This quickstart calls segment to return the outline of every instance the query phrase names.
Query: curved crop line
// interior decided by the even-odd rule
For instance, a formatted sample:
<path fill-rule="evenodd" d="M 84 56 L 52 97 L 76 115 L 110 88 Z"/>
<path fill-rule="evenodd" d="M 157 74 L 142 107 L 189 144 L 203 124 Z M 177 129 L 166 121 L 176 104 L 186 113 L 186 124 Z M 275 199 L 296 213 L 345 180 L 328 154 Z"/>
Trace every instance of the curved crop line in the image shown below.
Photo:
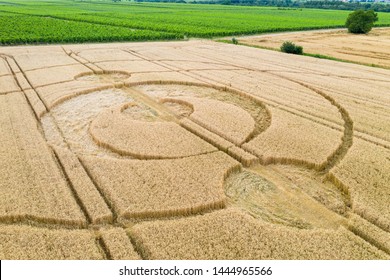
<path fill-rule="evenodd" d="M 346 154 L 349 148 L 352 144 L 353 132 L 353 123 L 347 111 L 331 97 L 323 92 L 308 85 L 307 84 L 274 74 L 279 77 L 286 79 L 305 87 L 318 94 L 327 100 L 338 109 L 344 121 L 344 133 L 339 146 L 332 154 L 328 156 L 327 160 L 320 164 L 317 164 L 303 160 L 287 158 L 271 158 L 265 159 L 260 157 L 260 162 L 264 164 L 270 164 L 275 163 L 301 165 L 326 173 L 342 159 Z M 271 120 L 271 112 L 264 106 L 263 102 L 254 96 L 241 91 L 224 86 L 219 86 L 211 84 L 196 82 L 165 80 L 148 80 L 150 81 L 136 82 L 128 82 L 124 83 L 125 86 L 130 87 L 142 85 L 154 85 L 158 84 L 167 85 L 181 85 L 206 87 L 233 93 L 252 100 L 257 103 L 262 104 L 266 109 Z M 53 107 L 77 95 L 90 93 L 97 90 L 112 88 L 115 86 L 105 86 L 92 89 L 81 91 L 57 100 L 52 106 Z M 105 145 L 106 148 L 113 149 L 109 144 L 104 144 L 94 139 L 98 143 L 101 145 Z M 256 135 L 251 135 L 246 142 L 250 141 Z M 254 153 L 249 148 L 244 148 L 247 152 Z M 131 154 L 130 156 L 140 157 L 139 155 Z M 123 154 L 123 151 L 115 151 L 120 154 Z M 161 157 L 155 157 L 155 159 L 159 159 Z"/>
<path fill-rule="evenodd" d="M 305 83 L 288 78 L 277 74 L 272 74 L 283 79 L 286 79 L 290 81 L 306 88 L 326 99 L 329 103 L 337 108 L 344 122 L 344 126 L 343 135 L 341 138 L 341 142 L 337 148 L 329 155 L 325 161 L 319 164 L 314 163 L 306 160 L 297 159 L 293 158 L 286 158 L 270 157 L 265 159 L 260 157 L 261 164 L 288 164 L 302 166 L 319 171 L 325 174 L 339 162 L 343 159 L 352 145 L 353 139 L 353 122 L 348 113 L 346 109 L 337 102 L 333 98 L 322 91 L 315 88 Z"/>
<path fill-rule="evenodd" d="M 172 80 L 148 80 L 150 81 L 134 82 L 127 82 L 123 83 L 123 86 L 128 87 L 133 87 L 143 85 L 179 85 L 194 86 L 210 88 L 234 94 L 248 99 L 263 107 L 269 120 L 267 127 L 259 132 L 255 129 L 249 134 L 241 145 L 246 143 L 268 128 L 271 122 L 272 118 L 271 112 L 269 110 L 263 103 L 263 102 L 256 97 L 248 94 L 244 92 L 224 86 L 217 86 L 217 85 L 199 82 L 178 81 Z M 70 99 L 79 95 L 91 93 L 95 91 L 103 90 L 118 87 L 115 85 L 106 85 L 76 92 L 57 99 L 56 101 L 52 103 L 50 108 L 57 106 L 65 101 Z M 85 72 L 77 75 L 74 77 L 76 78 L 92 74 L 91 72 Z M 107 73 L 121 73 L 121 71 L 107 71 Z M 225 137 L 221 135 L 221 137 Z M 127 72 L 124 73 L 128 74 Z"/>
<path fill-rule="evenodd" d="M 170 98 L 163 98 L 159 100 L 161 101 L 159 102 L 164 103 L 174 103 L 188 107 L 191 109 L 191 113 L 188 115 L 191 115 L 194 111 L 194 107 L 191 103 L 180 99 Z"/>
<path fill-rule="evenodd" d="M 259 132 L 256 128 L 253 130 L 239 146 L 244 144 L 248 142 L 255 137 L 260 133 L 265 131 L 269 126 L 271 124 L 272 116 L 271 112 L 269 110 L 260 99 L 254 96 L 242 91 L 225 86 L 219 86 L 214 84 L 199 82 L 178 81 L 172 80 L 149 80 L 151 81 L 133 82 L 126 82 L 124 86 L 131 87 L 143 85 L 178 85 L 193 86 L 210 88 L 218 90 L 229 93 L 235 94 L 244 98 L 247 98 L 260 106 L 265 110 L 266 114 L 269 119 L 268 126 L 264 129 Z M 226 136 L 218 135 L 224 138 Z M 214 130 L 213 133 L 217 133 Z M 201 125 L 203 124 L 198 124 Z"/>
<path fill-rule="evenodd" d="M 102 73 L 97 73 L 99 74 L 121 74 L 126 75 L 130 77 L 131 75 L 131 73 L 127 71 L 119 70 L 102 70 Z M 85 76 L 87 76 L 91 75 L 96 74 L 95 72 L 83 72 L 79 74 L 78 74 L 75 76 L 74 77 L 75 80 Z"/>
<path fill-rule="evenodd" d="M 353 122 L 347 110 L 342 106 L 333 98 L 322 91 L 315 88 L 307 84 L 289 79 L 291 81 L 300 84 L 300 85 L 309 89 L 321 96 L 330 102 L 334 106 L 337 108 L 344 122 L 344 130 L 343 135 L 341 138 L 341 143 L 338 147 L 332 154 L 328 156 L 327 160 L 323 163 L 322 163 L 319 171 L 326 173 L 344 158 L 347 153 L 353 142 Z"/>
<path fill-rule="evenodd" d="M 244 143 L 246 138 L 247 140 L 250 136 L 254 135 L 256 131 L 256 127 L 254 125 L 253 129 L 245 139 L 241 141 L 239 141 L 228 136 L 219 131 L 216 131 L 213 126 L 208 125 L 205 123 L 191 116 L 191 115 L 194 111 L 194 106 L 189 102 L 184 100 L 172 98 L 165 98 L 161 99 L 161 103 L 170 102 L 180 104 L 191 108 L 192 112 L 191 113 L 187 118 L 189 119 L 200 126 L 217 135 L 225 139 L 230 142 L 234 143 L 236 146 L 240 146 Z"/>
<path fill-rule="evenodd" d="M 157 80 L 148 80 L 150 81 L 136 82 L 128 82 L 124 83 L 124 86 L 131 87 L 142 85 L 154 85 L 158 84 L 169 85 L 182 85 L 204 87 L 211 88 L 225 92 L 230 92 L 253 101 L 258 105 L 263 107 L 266 113 L 266 116 L 269 120 L 265 129 L 259 131 L 255 129 L 248 135 L 243 144 L 247 142 L 269 127 L 272 118 L 271 113 L 265 105 L 254 96 L 249 95 L 244 92 L 226 87 L 211 84 L 194 82 L 167 80 L 169 81 Z M 245 155 L 245 150 L 237 154 L 237 151 L 227 151 L 235 145 L 229 141 L 222 135 L 221 136 L 210 130 L 201 126 L 204 129 L 211 133 L 210 137 L 205 137 L 204 133 L 198 132 L 188 128 L 187 126 L 180 124 L 185 129 L 199 137 L 238 160 L 246 166 L 250 165 L 256 162 L 251 156 L 255 157 L 251 154 Z M 108 143 L 102 143 L 90 132 L 90 134 L 94 142 L 98 144 L 98 146 L 108 149 L 121 156 L 130 156 L 140 160 L 164 159 L 183 158 L 199 155 L 199 154 L 180 157 L 172 157 L 152 156 L 145 158 L 141 155 L 117 149 Z M 56 101 L 52 103 L 51 108 L 52 108 L 76 96 L 106 89 L 115 88 L 115 85 L 109 85 L 105 86 L 97 87 L 72 93 L 57 99 Z M 173 98 L 166 98 L 161 101 L 164 102 L 171 101 L 176 102 L 178 101 Z M 78 77 L 91 74 L 91 72 L 85 72 L 75 76 Z M 216 139 L 216 141 L 212 141 L 215 137 L 219 137 L 222 139 Z M 192 105 L 189 107 L 193 108 L 192 104 L 184 104 L 187 105 Z M 209 152 L 200 154 L 208 154 Z"/>
<path fill-rule="evenodd" d="M 105 86 L 95 87 L 90 89 L 78 91 L 64 96 L 60 97 L 53 102 L 49 108 L 51 109 L 68 100 L 78 96 L 80 95 L 87 94 L 97 91 L 103 91 L 101 90 L 112 89 L 116 87 L 113 85 L 107 85 Z"/>
<path fill-rule="evenodd" d="M 202 155 L 209 154 L 217 152 L 216 150 L 212 151 L 197 153 L 181 156 L 174 156 L 152 155 L 154 154 L 149 155 L 133 152 L 116 148 L 115 146 L 111 144 L 106 142 L 102 142 L 101 140 L 96 137 L 91 129 L 92 124 L 89 129 L 89 133 L 91 137 L 96 144 L 101 147 L 109 150 L 121 156 L 129 156 L 139 160 L 153 160 L 174 159 L 179 159 L 192 157 Z"/>

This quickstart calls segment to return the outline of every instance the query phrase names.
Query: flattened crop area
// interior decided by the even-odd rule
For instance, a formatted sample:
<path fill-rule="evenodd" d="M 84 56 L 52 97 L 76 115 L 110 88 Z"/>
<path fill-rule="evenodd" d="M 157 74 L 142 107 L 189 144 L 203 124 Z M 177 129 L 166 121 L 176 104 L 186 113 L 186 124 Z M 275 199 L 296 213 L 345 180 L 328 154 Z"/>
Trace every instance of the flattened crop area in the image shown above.
<path fill-rule="evenodd" d="M 384 28 L 375 28 L 367 34 L 359 35 L 349 33 L 345 30 L 308 31 L 302 32 L 285 33 L 268 35 L 254 36 L 241 39 L 240 42 L 245 44 L 269 48 L 279 49 L 284 41 L 291 41 L 302 46 L 305 53 L 311 54 L 315 54 L 332 57 L 343 60 L 369 65 L 373 65 L 385 68 L 390 69 L 390 28 L 386 27 Z"/>
<path fill-rule="evenodd" d="M 17 47 L 3 47 L 0 53 L 0 259 L 390 259 L 390 80 L 389 70 L 306 57 L 301 57 L 264 50 L 205 41 Z"/>

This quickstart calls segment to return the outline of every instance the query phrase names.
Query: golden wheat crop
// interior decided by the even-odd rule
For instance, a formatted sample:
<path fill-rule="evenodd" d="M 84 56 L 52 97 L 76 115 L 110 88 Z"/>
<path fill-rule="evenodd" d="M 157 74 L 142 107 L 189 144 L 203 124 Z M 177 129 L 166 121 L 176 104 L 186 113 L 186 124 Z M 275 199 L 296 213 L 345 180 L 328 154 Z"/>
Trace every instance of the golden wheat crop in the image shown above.
<path fill-rule="evenodd" d="M 164 65 L 167 65 L 167 67 L 173 67 L 186 71 L 195 71 L 216 70 L 234 70 L 238 69 L 234 66 L 228 65 L 225 64 L 212 61 L 203 60 L 203 62 L 199 57 L 192 60 L 194 61 L 187 60 L 165 61 L 164 60 Z"/>
<path fill-rule="evenodd" d="M 104 201 L 103 197 L 101 196 L 79 161 L 77 157 L 69 150 L 55 147 L 55 152 L 62 167 L 79 200 L 86 212 L 91 222 L 95 224 L 100 223 L 110 222 L 113 220 L 113 216 L 110 210 Z"/>
<path fill-rule="evenodd" d="M 23 95 L 18 92 L 4 96 L 0 96 L 0 166 L 0 190 L 2 199 L 0 206 L 0 221 L 26 221 L 31 220 L 36 222 L 61 223 L 80 226 L 85 224 L 85 218 L 63 176 L 43 138 L 37 129 L 37 124 Z"/>
<path fill-rule="evenodd" d="M 236 146 L 233 146 L 228 149 L 227 153 L 237 160 L 241 162 L 243 165 L 243 166 L 247 167 L 259 162 L 259 158 L 255 156 Z"/>
<path fill-rule="evenodd" d="M 5 59 L 7 65 L 8 71 L 13 71 L 15 74 L 20 72 L 20 70 L 18 66 L 18 65 L 14 59 L 12 59 L 12 56 L 6 55 L 5 56 L 1 56 Z"/>
<path fill-rule="evenodd" d="M 0 95 L 5 94 L 11 92 L 15 92 L 20 90 L 15 81 L 12 75 L 7 75 L 3 76 L 0 76 L 0 86 L 1 84 L 0 91 Z"/>
<path fill-rule="evenodd" d="M 103 111 L 93 122 L 90 127 L 90 132 L 93 138 L 98 145 L 108 148 L 122 155 L 129 155 L 141 159 L 175 158 L 212 152 L 217 150 L 216 148 L 184 129 L 176 123 L 162 121 L 150 122 L 134 120 L 128 115 L 121 112 L 120 108 Z"/>
<path fill-rule="evenodd" d="M 220 150 L 227 152 L 230 147 L 234 146 L 234 144 L 215 134 L 206 129 L 192 121 L 186 118 L 184 118 L 180 120 L 180 125 L 181 125 L 189 131 L 193 133 L 201 138 L 217 147 Z"/>
<path fill-rule="evenodd" d="M 132 73 L 125 84 L 126 86 L 130 86 L 143 85 L 149 83 L 151 82 L 149 81 L 155 81 L 155 83 L 162 82 L 172 82 L 172 81 L 181 83 L 188 82 L 200 82 L 195 78 L 193 78 L 186 75 L 185 74 L 173 71 L 169 71 L 171 72 L 161 72 L 139 73 Z"/>
<path fill-rule="evenodd" d="M 31 105 L 37 118 L 41 118 L 47 111 L 45 106 L 35 91 L 31 89 L 24 90 L 26 97 Z"/>
<path fill-rule="evenodd" d="M 193 112 L 189 118 L 193 121 L 204 127 L 210 131 L 220 136 L 221 136 L 237 145 L 241 145 L 253 132 L 255 128 L 255 121 L 248 112 L 236 106 L 226 103 L 210 99 L 194 98 L 182 98 L 166 99 L 161 100 L 164 101 L 183 102 L 193 106 Z"/>
<path fill-rule="evenodd" d="M 94 157 L 83 157 L 83 162 L 90 172 L 93 179 L 111 203 L 119 218 L 142 218 L 142 219 L 191 214 L 225 206 L 225 195 L 223 189 L 224 178 L 232 171 L 240 168 L 240 164 L 222 152 L 216 152 L 210 154 L 170 160 L 150 160 L 146 161 L 132 160 L 117 160 Z"/>
<path fill-rule="evenodd" d="M 318 88 L 322 89 L 336 100 L 341 105 L 346 109 L 354 123 L 355 136 L 362 132 L 364 138 L 374 137 L 374 141 L 386 140 L 390 142 L 390 131 L 388 109 L 388 105 L 390 101 L 390 97 L 387 93 L 390 91 L 388 70 L 380 69 L 376 69 L 374 73 L 370 71 L 362 71 L 363 69 L 349 69 L 349 71 L 336 69 L 329 67 L 329 72 L 333 70 L 332 74 L 317 75 L 318 77 L 309 75 L 285 74 L 287 77 L 311 84 Z M 357 65 L 354 67 L 362 67 Z"/>
<path fill-rule="evenodd" d="M 77 65 L 77 62 L 68 56 L 60 47 L 56 46 L 46 46 L 44 51 L 39 48 L 31 48 L 27 51 L 22 48 L 13 50 L 12 55 L 20 66 L 24 71 L 29 71 L 37 69 L 56 67 L 60 66 L 64 66 Z"/>
<path fill-rule="evenodd" d="M 370 32 L 367 36 L 356 36 L 346 31 L 348 30 L 306 31 L 303 37 L 301 33 L 289 33 L 274 35 L 265 35 L 248 38 L 244 38 L 239 41 L 245 44 L 278 49 L 284 41 L 292 41 L 302 45 L 306 53 L 319 54 L 330 56 L 359 63 L 380 65 L 384 67 L 390 68 L 390 44 L 389 42 L 390 28 L 376 28 Z"/>
<path fill-rule="evenodd" d="M 383 230 L 371 223 L 366 220 L 355 214 L 351 214 L 349 218 L 349 222 L 348 226 L 351 231 L 360 236 L 385 252 L 390 255 L 390 233 Z"/>
<path fill-rule="evenodd" d="M 130 232 L 142 254 L 151 259 L 389 259 L 389 256 L 342 227 L 337 230 L 302 230 L 264 223 L 238 210 L 227 209 L 200 216 L 169 221 L 159 221 L 140 223 L 133 227 Z"/>
<path fill-rule="evenodd" d="M 0 259 L 390 259 L 390 254 L 390 174 L 390 87 L 388 70 L 298 56 L 241 46 L 205 41 L 75 45 L 2 48 L 0 56 Z"/>
<path fill-rule="evenodd" d="M 94 233 L 88 230 L 47 229 L 43 228 L 19 225 L 2 225 L 0 228 L 0 259 L 24 260 L 29 259 L 37 260 L 41 259 L 48 260 L 73 260 L 78 259 L 82 260 L 89 259 L 97 260 L 104 259 L 104 253 L 97 243 Z"/>
<path fill-rule="evenodd" d="M 272 124 L 267 130 L 243 146 L 244 148 L 260 157 L 261 161 L 266 164 L 273 163 L 295 163 L 319 168 L 337 148 L 340 145 L 342 133 L 337 131 L 313 122 L 307 119 L 291 114 L 273 107 L 272 112 Z"/>
<path fill-rule="evenodd" d="M 24 90 L 31 89 L 31 87 L 27 80 L 24 76 L 23 73 L 16 73 L 14 77 L 17 82 L 18 86 L 20 87 L 20 89 Z M 15 73 L 17 70 L 15 71 L 14 69 Z"/>
<path fill-rule="evenodd" d="M 126 233 L 122 228 L 111 228 L 109 229 L 104 229 L 100 230 L 101 239 L 104 245 L 105 249 L 108 254 L 110 259 L 121 260 L 139 260 L 140 256 L 135 252 L 134 248 L 131 243 L 129 238 Z"/>
<path fill-rule="evenodd" d="M 108 61 L 129 60 L 127 61 L 133 60 L 138 61 L 142 60 L 142 59 L 124 50 L 123 50 L 116 48 L 91 49 L 89 50 L 90 49 L 81 48 L 77 53 L 79 57 L 83 57 L 83 58 L 88 61 L 99 62 Z"/>
<path fill-rule="evenodd" d="M 248 68 L 248 71 L 199 71 L 195 75 L 204 80 L 210 80 L 237 88 L 260 98 L 266 105 L 277 106 L 291 112 L 313 118 L 318 122 L 325 123 L 329 126 L 343 125 L 335 107 L 321 97 L 310 90 L 297 84 L 296 81 L 303 82 L 323 90 L 337 101 L 347 110 L 354 122 L 354 126 L 357 131 L 368 133 L 389 141 L 389 133 L 387 105 L 389 101 L 389 81 L 388 70 L 364 67 L 351 64 L 347 66 L 338 62 L 323 60 L 319 63 L 316 59 L 302 57 L 297 60 L 288 55 L 243 47 L 243 53 L 239 65 Z M 224 54 L 213 52 L 213 58 L 228 63 L 237 64 L 233 50 L 223 46 Z M 194 53 L 207 56 L 207 51 L 194 47 Z M 261 56 L 263 60 L 259 64 L 253 57 Z"/>
<path fill-rule="evenodd" d="M 102 83 L 98 83 L 91 81 L 70 81 L 65 83 L 55 84 L 49 85 L 38 88 L 37 91 L 44 102 L 48 105 L 49 109 L 54 107 L 62 102 L 79 95 L 102 90 L 112 88 L 112 84 Z"/>
<path fill-rule="evenodd" d="M 192 121 L 186 118 L 180 120 L 180 124 L 188 130 L 218 148 L 219 150 L 223 151 L 231 156 L 235 159 L 242 163 L 242 165 L 246 167 L 259 162 L 259 158 L 251 154 L 236 146 L 232 143 L 206 129 Z"/>
<path fill-rule="evenodd" d="M 49 85 L 54 84 L 62 83 L 74 80 L 74 77 L 79 74 L 90 71 L 93 72 L 85 66 L 80 64 L 75 65 L 61 66 L 46 68 L 42 68 L 34 70 L 26 71 L 25 73 L 27 77 L 31 82 L 34 87 L 36 88 Z"/>
<path fill-rule="evenodd" d="M 192 81 L 191 77 L 188 77 L 188 81 L 181 81 L 182 75 L 183 74 L 179 73 L 178 80 L 167 81 L 165 80 L 156 81 L 154 80 L 145 82 L 140 85 L 129 83 L 125 84 L 128 86 L 134 87 L 135 90 L 157 100 L 174 99 L 178 100 L 181 99 L 195 98 L 206 103 L 208 99 L 212 103 L 216 103 L 227 108 L 234 106 L 234 111 L 237 115 L 242 117 L 245 116 L 247 122 L 255 125 L 250 134 L 251 137 L 265 130 L 270 124 L 270 115 L 269 111 L 259 99 L 240 90 L 235 90 L 225 86 L 219 86 L 215 84 L 210 84 L 197 81 Z M 248 113 L 253 119 L 253 120 L 248 119 Z M 229 132 L 225 131 L 223 133 L 229 135 Z M 222 115 L 226 115 L 226 112 L 221 112 Z M 247 126 L 247 124 L 242 124 L 240 125 Z M 208 115 L 213 113 L 207 112 Z"/>
<path fill-rule="evenodd" d="M 390 151 L 382 147 L 357 139 L 355 139 L 350 151 L 337 167 L 331 170 L 331 178 L 336 177 L 336 184 L 340 184 L 346 186 L 349 190 L 351 197 L 353 210 L 363 217 L 386 230 L 390 230 L 390 207 L 388 199 L 390 196 L 390 166 L 389 162 L 390 156 Z"/>
<path fill-rule="evenodd" d="M 139 61 L 133 61 L 129 60 L 131 61 L 117 61 L 111 62 L 113 61 L 99 62 L 94 64 L 101 68 L 108 71 L 127 71 L 132 73 L 153 72 L 169 71 L 169 69 L 151 62 L 143 60 Z"/>
<path fill-rule="evenodd" d="M 6 60 L 2 57 L 0 57 L 0 76 L 10 75 L 9 74 L 11 73 L 9 67 L 6 62 Z"/>

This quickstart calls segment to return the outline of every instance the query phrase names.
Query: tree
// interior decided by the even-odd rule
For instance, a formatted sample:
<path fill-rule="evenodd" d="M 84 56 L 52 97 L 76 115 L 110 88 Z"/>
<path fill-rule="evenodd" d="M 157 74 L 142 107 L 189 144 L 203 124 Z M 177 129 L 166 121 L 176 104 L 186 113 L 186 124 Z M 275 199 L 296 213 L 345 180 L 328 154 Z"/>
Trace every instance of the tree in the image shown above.
<path fill-rule="evenodd" d="M 294 54 L 303 54 L 303 47 L 301 46 L 296 45 L 293 43 L 289 41 L 284 41 L 280 48 L 282 52 Z"/>
<path fill-rule="evenodd" d="M 346 21 L 346 28 L 347 26 L 349 32 L 351 33 L 360 34 L 366 34 L 372 29 L 373 25 L 378 19 L 377 13 L 376 13 L 372 10 L 365 11 L 363 10 L 356 10 L 348 15 L 348 17 Z"/>

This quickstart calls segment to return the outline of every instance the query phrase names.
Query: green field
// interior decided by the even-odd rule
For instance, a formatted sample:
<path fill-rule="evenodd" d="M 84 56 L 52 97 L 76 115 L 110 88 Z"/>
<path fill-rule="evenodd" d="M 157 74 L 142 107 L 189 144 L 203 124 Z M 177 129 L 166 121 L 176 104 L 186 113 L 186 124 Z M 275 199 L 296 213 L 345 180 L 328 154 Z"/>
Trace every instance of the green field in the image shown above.
<path fill-rule="evenodd" d="M 274 7 L 248 7 L 236 6 L 208 5 L 122 2 L 114 3 L 110 1 L 75 1 L 71 0 L 43 1 L 8 0 L 0 2 L 0 44 L 4 45 L 11 44 L 38 43 L 74 42 L 138 41 L 184 39 L 190 37 L 196 37 L 207 38 L 234 35 L 252 34 L 269 32 L 323 28 L 338 27 L 343 26 L 346 18 L 350 11 L 320 10 L 309 9 L 295 10 L 285 10 Z M 390 26 L 390 13 L 378 13 L 379 19 L 377 26 Z"/>

